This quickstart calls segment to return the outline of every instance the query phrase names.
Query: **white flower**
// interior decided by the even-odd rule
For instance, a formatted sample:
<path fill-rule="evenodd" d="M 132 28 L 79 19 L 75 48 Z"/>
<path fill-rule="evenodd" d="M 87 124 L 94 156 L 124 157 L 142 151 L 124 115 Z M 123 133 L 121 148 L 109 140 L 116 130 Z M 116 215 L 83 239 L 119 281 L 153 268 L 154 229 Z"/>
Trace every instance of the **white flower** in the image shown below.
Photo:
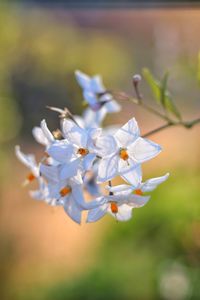
<path fill-rule="evenodd" d="M 102 78 L 98 75 L 91 77 L 77 70 L 75 73 L 77 81 L 83 90 L 83 94 L 84 98 L 92 109 L 95 111 L 97 111 L 103 107 L 105 108 L 107 113 L 117 112 L 121 109 L 118 103 L 114 100 L 112 96 L 105 88 L 102 82 Z"/>
<path fill-rule="evenodd" d="M 49 192 L 48 197 L 51 199 L 56 199 L 56 205 L 63 205 L 65 211 L 76 223 L 81 223 L 81 211 L 94 208 L 102 204 L 96 201 L 85 202 L 83 192 L 83 183 L 80 174 L 77 175 L 68 179 L 62 180 L 60 176 L 60 166 L 49 166 L 41 164 L 40 170 L 41 174 L 45 177 L 48 183 L 48 190 Z"/>
<path fill-rule="evenodd" d="M 99 207 L 89 210 L 87 218 L 87 222 L 95 222 L 99 220 L 101 218 L 107 213 L 111 214 L 113 216 L 119 221 L 125 221 L 129 220 L 132 216 L 132 209 L 144 206 L 148 201 L 150 198 L 150 196 L 144 196 L 136 195 L 129 192 L 131 191 L 120 191 L 113 195 L 103 196 L 98 198 L 95 200 L 101 203 L 102 203 Z"/>
<path fill-rule="evenodd" d="M 131 174 L 130 172 L 128 176 L 123 176 L 123 178 L 130 184 L 124 184 L 116 186 L 111 186 L 113 187 L 107 186 L 106 189 L 110 192 L 116 194 L 114 193 L 122 192 L 133 193 L 133 192 L 137 195 L 143 195 L 143 193 L 150 192 L 156 189 L 158 185 L 159 185 L 168 179 L 169 175 L 169 173 L 168 173 L 163 176 L 149 179 L 144 182 L 142 182 L 142 178 L 140 166 L 139 168 L 138 166 L 139 170 L 137 170 L 137 167 Z"/>
<path fill-rule="evenodd" d="M 97 152 L 95 146 L 95 142 L 101 133 L 101 129 L 99 128 L 92 129 L 86 130 L 80 127 L 71 120 L 65 118 L 62 123 L 62 131 L 65 138 L 67 142 L 65 144 L 65 140 L 51 146 L 48 151 L 51 157 L 52 157 L 58 161 L 63 164 L 61 172 L 61 179 L 65 179 L 75 175 L 79 170 L 86 171 L 90 169 L 98 153 Z"/>
<path fill-rule="evenodd" d="M 96 141 L 96 146 L 102 158 L 99 164 L 98 178 L 98 182 L 104 182 L 109 180 L 113 178 L 118 175 L 122 176 L 129 173 L 133 170 L 140 164 L 151 159 L 160 153 L 161 147 L 157 144 L 147 139 L 140 137 L 140 132 L 136 120 L 133 118 L 122 127 L 115 133 L 114 137 L 110 136 L 101 137 Z"/>
<path fill-rule="evenodd" d="M 51 132 L 48 128 L 45 120 L 42 120 L 40 124 L 42 126 L 38 127 L 37 126 L 33 128 L 32 133 L 36 141 L 42 145 L 45 146 L 44 156 L 42 160 L 49 164 L 57 164 L 57 162 L 49 155 L 48 150 L 50 146 L 56 144 L 58 141 Z"/>
<path fill-rule="evenodd" d="M 157 188 L 158 184 L 159 185 L 168 179 L 169 175 L 169 173 L 167 173 L 164 175 L 163 176 L 149 179 L 144 182 L 142 182 L 142 177 L 141 168 L 139 167 L 121 177 L 130 185 L 123 184 L 125 185 L 121 185 L 122 190 L 124 189 L 122 188 L 123 186 L 125 191 L 126 189 L 135 190 L 139 193 L 142 194 L 146 192 L 150 192 Z M 115 187 L 110 188 L 109 186 L 108 189 L 113 192 L 115 191 Z M 119 186 L 118 186 L 119 188 L 121 187 Z"/>
<path fill-rule="evenodd" d="M 20 146 L 16 145 L 18 146 L 15 146 L 15 152 L 17 157 L 30 171 L 27 176 L 25 181 L 24 184 L 25 185 L 31 182 L 35 179 L 39 177 L 39 168 L 36 162 L 35 157 L 34 155 L 30 154 L 25 154 L 20 150 Z"/>

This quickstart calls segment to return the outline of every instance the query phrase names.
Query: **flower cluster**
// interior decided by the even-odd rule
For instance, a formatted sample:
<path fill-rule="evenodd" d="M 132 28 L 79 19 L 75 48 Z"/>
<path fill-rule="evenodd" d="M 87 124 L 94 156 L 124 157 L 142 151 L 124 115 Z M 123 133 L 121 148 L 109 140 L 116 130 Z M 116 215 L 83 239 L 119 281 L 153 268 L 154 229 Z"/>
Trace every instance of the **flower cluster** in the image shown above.
<path fill-rule="evenodd" d="M 132 209 L 144 206 L 148 201 L 150 197 L 147 193 L 155 189 L 157 186 L 168 178 L 169 174 L 142 182 L 142 173 L 141 164 L 157 156 L 161 152 L 161 147 L 157 144 L 140 136 L 140 132 L 136 120 L 133 118 L 120 128 L 100 128 L 101 124 L 107 113 L 112 113 L 120 111 L 120 106 L 113 97 L 111 93 L 105 89 L 100 76 L 90 77 L 79 71 L 75 71 L 76 78 L 83 91 L 84 98 L 88 105 L 82 116 L 74 116 L 66 109 L 61 109 L 53 107 L 49 108 L 60 114 L 61 120 L 60 129 L 52 132 L 48 128 L 45 120 L 41 121 L 40 127 L 33 128 L 33 135 L 36 141 L 44 146 L 44 156 L 38 164 L 32 154 L 27 155 L 20 151 L 20 147 L 16 145 L 16 154 L 18 158 L 30 171 L 26 179 L 25 184 L 29 183 L 35 180 L 38 182 L 38 189 L 30 192 L 31 196 L 35 199 L 42 200 L 51 205 L 58 206 L 62 206 L 69 217 L 77 223 L 81 223 L 82 210 L 88 210 L 87 222 L 94 222 L 103 217 L 107 212 L 120 221 L 125 221 L 130 219 L 132 214 Z M 111 181 L 119 175 L 127 184 L 113 186 Z M 93 200 L 86 201 L 84 196 L 87 192 L 91 195 Z"/>

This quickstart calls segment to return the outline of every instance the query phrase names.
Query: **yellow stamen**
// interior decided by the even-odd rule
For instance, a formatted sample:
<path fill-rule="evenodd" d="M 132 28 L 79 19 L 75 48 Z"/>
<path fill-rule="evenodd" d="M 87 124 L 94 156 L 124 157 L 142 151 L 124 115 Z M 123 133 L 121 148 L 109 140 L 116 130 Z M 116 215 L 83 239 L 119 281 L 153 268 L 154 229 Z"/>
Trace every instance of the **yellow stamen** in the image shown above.
<path fill-rule="evenodd" d="M 133 192 L 137 195 L 143 195 L 143 193 L 141 189 L 137 189 Z"/>
<path fill-rule="evenodd" d="M 87 149 L 83 148 L 79 148 L 77 152 L 79 154 L 82 156 L 84 156 L 88 154 L 89 152 Z"/>
<path fill-rule="evenodd" d="M 117 212 L 118 214 L 118 204 L 117 206 L 116 202 L 112 202 L 111 201 L 110 206 L 112 213 L 116 214 Z"/>
<path fill-rule="evenodd" d="M 122 148 L 123 149 L 120 149 L 119 155 L 121 159 L 126 160 L 124 161 L 128 160 L 129 156 L 126 149 Z"/>
<path fill-rule="evenodd" d="M 61 197 L 63 197 L 69 194 L 70 192 L 71 194 L 71 187 L 65 186 L 67 187 L 62 188 L 59 193 L 60 193 Z"/>
<path fill-rule="evenodd" d="M 32 172 L 28 174 L 26 178 L 27 180 L 27 181 L 31 182 L 36 178 L 34 174 Z"/>
<path fill-rule="evenodd" d="M 63 138 L 62 133 L 59 129 L 57 129 L 51 133 L 53 134 L 53 135 L 55 139 L 60 140 Z"/>

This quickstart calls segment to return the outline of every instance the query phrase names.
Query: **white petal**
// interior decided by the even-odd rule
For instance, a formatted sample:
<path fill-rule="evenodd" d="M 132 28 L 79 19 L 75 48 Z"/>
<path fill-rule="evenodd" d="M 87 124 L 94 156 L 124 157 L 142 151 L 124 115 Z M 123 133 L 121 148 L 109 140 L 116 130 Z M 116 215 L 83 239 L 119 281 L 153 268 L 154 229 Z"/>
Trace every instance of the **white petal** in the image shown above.
<path fill-rule="evenodd" d="M 95 116 L 95 121 L 98 126 L 100 126 L 106 116 L 107 112 L 104 106 L 103 106 L 97 111 L 93 113 L 97 114 Z"/>
<path fill-rule="evenodd" d="M 116 194 L 114 193 L 119 193 L 123 191 L 129 191 L 130 193 L 134 190 L 133 189 L 130 185 L 122 184 L 124 185 L 111 186 L 113 187 L 107 186 L 105 187 L 108 191 L 113 193 Z"/>
<path fill-rule="evenodd" d="M 114 135 L 117 131 L 118 129 L 119 131 L 119 126 L 117 125 L 112 125 L 110 126 L 104 127 L 103 130 L 103 134 L 105 135 L 109 135 L 114 136 Z"/>
<path fill-rule="evenodd" d="M 48 181 L 56 183 L 59 182 L 60 167 L 58 166 L 49 166 L 44 164 L 40 164 L 40 172 Z"/>
<path fill-rule="evenodd" d="M 146 182 L 142 184 L 141 189 L 144 192 L 149 192 L 154 190 L 157 186 L 165 181 L 169 177 L 169 173 L 168 173 L 163 176 L 155 178 L 150 179 L 146 181 Z"/>
<path fill-rule="evenodd" d="M 27 155 L 22 152 L 20 148 L 21 147 L 17 145 L 16 147 L 15 145 L 15 152 L 18 159 L 26 166 L 30 168 L 31 166 L 36 165 L 36 163 L 34 155 L 30 154 Z"/>
<path fill-rule="evenodd" d="M 116 132 L 115 137 L 118 141 L 121 147 L 125 147 L 125 148 L 130 144 L 132 143 L 139 137 L 140 133 L 138 125 L 135 119 L 136 118 L 132 118 L 123 126 Z"/>
<path fill-rule="evenodd" d="M 31 191 L 28 193 L 32 196 L 31 197 L 37 200 L 46 200 L 44 199 L 48 197 L 48 190 L 47 185 L 42 177 L 38 177 L 38 180 L 39 186 L 38 190 Z"/>
<path fill-rule="evenodd" d="M 107 157 L 101 159 L 99 163 L 98 175 L 97 182 L 98 183 L 99 181 L 99 183 L 107 181 L 115 177 L 118 173 L 118 166 L 119 158 L 118 156 L 114 154 L 114 155 Z"/>
<path fill-rule="evenodd" d="M 83 89 L 89 89 L 90 87 L 90 80 L 91 80 L 89 76 L 78 70 L 76 71 L 75 72 L 76 80 L 77 80 L 79 84 L 82 88 Z"/>
<path fill-rule="evenodd" d="M 55 143 L 51 146 L 49 147 L 48 151 L 47 151 L 50 156 L 57 161 L 62 163 L 63 162 L 69 161 L 72 157 L 73 151 L 74 151 L 74 147 L 70 144 L 69 144 L 64 141 L 60 141 L 60 142 Z"/>
<path fill-rule="evenodd" d="M 108 101 L 105 105 L 105 107 L 108 113 L 119 112 L 121 110 L 121 106 L 114 100 L 110 101 Z"/>
<path fill-rule="evenodd" d="M 103 84 L 101 76 L 97 75 L 96 75 L 92 77 L 90 81 L 90 89 L 93 93 L 97 93 L 96 94 L 105 92 L 105 88 Z"/>
<path fill-rule="evenodd" d="M 61 180 L 64 180 L 72 177 L 76 175 L 78 171 L 81 166 L 81 161 L 78 157 L 78 159 L 76 159 L 68 163 L 64 163 L 66 164 L 62 165 L 60 175 Z"/>
<path fill-rule="evenodd" d="M 86 129 L 85 122 L 85 120 L 83 119 L 84 118 L 78 115 L 75 115 L 73 116 L 78 125 L 83 128 Z"/>
<path fill-rule="evenodd" d="M 72 187 L 72 196 L 74 200 L 79 206 L 82 210 L 87 210 L 92 209 L 98 207 L 106 201 L 104 199 L 101 199 L 101 201 L 94 200 L 89 202 L 85 202 L 84 197 L 82 185 L 74 185 L 76 186 Z"/>
<path fill-rule="evenodd" d="M 143 206 L 149 201 L 150 197 L 151 196 L 143 196 L 132 194 L 129 197 L 129 199 L 127 203 L 127 205 L 130 205 L 131 207 L 138 208 Z"/>
<path fill-rule="evenodd" d="M 53 143 L 55 140 L 52 134 L 48 128 L 45 120 L 42 120 L 41 123 L 41 128 L 43 132 L 44 136 L 45 136 L 49 143 Z"/>
<path fill-rule="evenodd" d="M 79 224 L 81 223 L 81 209 L 77 203 L 75 202 L 74 201 L 72 197 L 69 197 L 67 201 L 64 202 L 64 209 L 65 211 L 72 220 Z"/>
<path fill-rule="evenodd" d="M 90 92 L 90 91 L 85 90 L 83 93 L 84 98 L 89 105 L 92 109 L 97 110 L 101 108 L 101 105 L 100 100 L 99 102 L 95 94 Z"/>
<path fill-rule="evenodd" d="M 37 177 L 39 176 L 39 168 L 36 162 L 35 157 L 35 156 L 31 154 L 27 154 L 27 155 L 25 154 L 21 151 L 19 146 L 15 146 L 15 152 L 18 159 L 27 167 L 31 170 L 33 174 Z"/>
<path fill-rule="evenodd" d="M 84 157 L 83 160 L 83 166 L 84 170 L 85 170 L 87 171 L 91 169 L 94 161 L 96 157 L 96 154 L 89 153 L 89 154 Z"/>
<path fill-rule="evenodd" d="M 134 187 L 137 188 L 139 186 L 140 186 L 142 179 L 142 170 L 141 165 L 137 165 L 134 169 L 130 169 L 129 171 L 123 173 L 123 175 L 121 175 L 123 179 Z"/>
<path fill-rule="evenodd" d="M 87 131 L 80 127 L 71 120 L 67 119 L 64 119 L 62 123 L 62 131 L 64 135 L 65 138 L 69 140 L 68 141 L 77 146 L 85 148 L 87 144 Z"/>
<path fill-rule="evenodd" d="M 45 146 L 47 146 L 49 143 L 42 130 L 40 127 L 34 127 L 32 131 L 32 133 L 36 141 L 41 144 Z"/>
<path fill-rule="evenodd" d="M 99 138 L 102 133 L 102 129 L 100 128 L 89 128 L 87 131 L 88 135 L 90 139 L 94 140 L 98 138 Z"/>
<path fill-rule="evenodd" d="M 128 147 L 128 153 L 130 157 L 140 163 L 147 161 L 153 158 L 161 152 L 161 146 L 149 140 L 139 137 L 135 142 Z"/>
<path fill-rule="evenodd" d="M 104 107 L 103 107 L 97 111 L 96 112 L 94 111 L 89 107 L 84 111 L 83 116 L 85 126 L 83 127 L 88 128 L 94 128 L 100 126 L 100 125 L 105 117 L 107 112 L 106 111 Z"/>
<path fill-rule="evenodd" d="M 63 182 L 63 185 L 57 182 L 56 183 L 54 182 L 50 182 L 48 185 L 48 189 L 49 197 L 54 199 L 58 199 L 57 200 L 61 198 L 60 191 L 60 190 L 67 184 Z"/>
<path fill-rule="evenodd" d="M 95 222 L 102 218 L 107 212 L 108 208 L 109 205 L 106 203 L 102 205 L 97 208 L 93 209 L 92 209 L 88 211 L 87 220 L 86 222 Z"/>
<path fill-rule="evenodd" d="M 137 168 L 138 164 L 133 160 L 129 157 L 129 159 L 127 160 L 119 159 L 118 171 L 121 177 L 125 176 L 131 172 L 136 168 Z"/>
<path fill-rule="evenodd" d="M 127 221 L 131 219 L 132 215 L 132 207 L 129 206 L 125 204 L 118 206 L 118 213 L 114 214 L 110 211 L 109 211 L 111 215 L 115 217 L 118 221 Z"/>
<path fill-rule="evenodd" d="M 109 135 L 99 137 L 95 142 L 95 144 L 97 151 L 98 155 L 102 157 L 110 155 L 116 152 L 118 148 L 117 144 L 113 136 Z"/>

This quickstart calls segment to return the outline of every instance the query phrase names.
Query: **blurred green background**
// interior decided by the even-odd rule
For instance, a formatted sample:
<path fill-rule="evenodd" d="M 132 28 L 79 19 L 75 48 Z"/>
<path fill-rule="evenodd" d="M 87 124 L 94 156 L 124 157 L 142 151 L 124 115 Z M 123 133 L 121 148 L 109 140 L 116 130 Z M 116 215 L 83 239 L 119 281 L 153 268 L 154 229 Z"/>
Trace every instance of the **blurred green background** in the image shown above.
<path fill-rule="evenodd" d="M 1 162 L 0 175 L 0 299 L 40 300 L 129 299 L 147 300 L 152 299 L 200 299 L 200 169 L 200 152 L 199 125 L 192 129 L 172 128 L 156 135 L 151 138 L 162 145 L 164 150 L 160 156 L 144 166 L 145 178 L 162 175 L 169 171 L 171 175 L 169 180 L 152 193 L 152 198 L 146 207 L 134 210 L 134 217 L 129 223 L 117 223 L 109 216 L 95 224 L 76 225 L 69 220 L 61 208 L 53 208 L 31 200 L 26 189 L 20 187 L 27 171 L 15 158 L 13 148 L 15 144 L 21 144 L 24 152 L 35 152 L 39 158 L 42 150 L 33 140 L 30 130 L 45 117 L 51 130 L 60 126 L 56 114 L 47 110 L 46 104 L 61 107 L 68 106 L 74 114 L 81 113 L 83 109 L 81 92 L 74 78 L 74 70 L 78 69 L 91 74 L 101 73 L 108 88 L 133 92 L 131 80 L 133 73 L 141 73 L 141 68 L 148 67 L 159 79 L 166 70 L 170 70 L 170 86 L 173 96 L 185 119 L 198 118 L 200 105 L 199 99 L 200 91 L 197 75 L 198 63 L 197 59 L 200 48 L 199 32 L 200 24 L 200 10 L 158 9 L 83 10 L 52 7 L 1 5 L 0 14 L 0 158 Z M 105 124 L 122 123 L 135 115 L 144 133 L 162 124 L 160 120 L 124 101 L 122 113 L 106 119 Z M 154 106 L 148 86 L 143 81 L 142 92 L 146 101 Z"/>

